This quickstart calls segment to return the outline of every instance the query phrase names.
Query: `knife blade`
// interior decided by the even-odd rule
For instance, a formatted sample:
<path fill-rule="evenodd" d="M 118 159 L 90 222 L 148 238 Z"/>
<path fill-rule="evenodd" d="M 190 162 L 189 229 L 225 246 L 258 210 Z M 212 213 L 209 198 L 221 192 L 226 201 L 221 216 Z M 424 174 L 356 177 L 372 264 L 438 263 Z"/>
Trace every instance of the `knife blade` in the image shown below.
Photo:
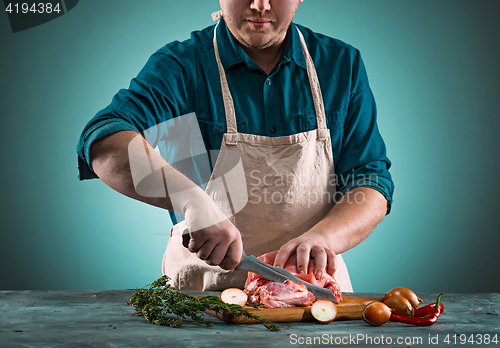
<path fill-rule="evenodd" d="M 328 300 L 336 303 L 336 299 L 331 290 L 310 283 L 296 276 L 282 268 L 279 268 L 268 264 L 260 260 L 256 257 L 252 255 L 248 256 L 243 251 L 243 257 L 239 264 L 234 268 L 236 269 L 248 271 L 259 274 L 261 276 L 269 280 L 282 283 L 288 279 L 295 282 L 303 283 L 306 287 L 317 299 Z M 183 246 L 187 248 L 190 240 L 189 232 L 187 229 L 183 231 L 182 240 Z"/>
<path fill-rule="evenodd" d="M 279 282 L 281 283 L 288 279 L 295 282 L 303 283 L 306 287 L 317 299 L 328 300 L 336 303 L 336 299 L 331 290 L 315 285 L 304 280 L 283 269 L 268 264 L 260 260 L 252 255 L 248 256 L 243 252 L 243 260 L 234 268 L 237 269 L 249 271 L 256 273 L 269 280 Z"/>

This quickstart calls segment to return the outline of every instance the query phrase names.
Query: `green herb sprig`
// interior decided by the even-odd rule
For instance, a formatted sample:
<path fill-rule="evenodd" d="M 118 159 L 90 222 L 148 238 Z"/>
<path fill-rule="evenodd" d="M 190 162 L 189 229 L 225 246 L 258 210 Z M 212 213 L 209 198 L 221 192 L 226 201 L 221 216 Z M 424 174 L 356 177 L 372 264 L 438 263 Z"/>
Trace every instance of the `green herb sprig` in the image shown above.
<path fill-rule="evenodd" d="M 268 329 L 272 331 L 279 331 L 280 327 L 268 320 L 255 315 L 244 309 L 238 305 L 224 303 L 216 296 L 206 296 L 196 297 L 188 293 L 180 292 L 168 283 L 170 279 L 168 276 L 164 275 L 152 283 L 141 288 L 137 288 L 132 297 L 127 300 L 127 303 L 135 307 L 136 314 L 143 315 L 148 322 L 158 325 L 173 327 L 181 327 L 184 318 L 190 318 L 195 321 L 210 327 L 212 326 L 211 320 L 205 320 L 202 312 L 206 310 L 211 310 L 219 313 L 226 311 L 231 313 L 236 316 L 244 316 L 258 320 Z"/>

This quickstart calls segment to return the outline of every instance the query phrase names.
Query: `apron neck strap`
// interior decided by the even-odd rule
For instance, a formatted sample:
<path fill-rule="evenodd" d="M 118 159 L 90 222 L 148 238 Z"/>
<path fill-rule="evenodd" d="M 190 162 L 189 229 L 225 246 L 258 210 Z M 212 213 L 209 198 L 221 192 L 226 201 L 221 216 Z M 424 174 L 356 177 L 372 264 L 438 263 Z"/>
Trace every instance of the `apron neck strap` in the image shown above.
<path fill-rule="evenodd" d="M 318 130 L 318 139 L 325 139 L 329 133 L 326 124 L 326 118 L 323 100 L 319 82 L 313 62 L 306 45 L 305 40 L 300 30 L 296 27 L 300 38 L 303 52 L 306 60 L 308 77 L 311 88 L 316 115 Z M 220 22 L 215 25 L 214 31 L 213 44 L 220 77 L 227 125 L 227 133 L 232 134 L 237 134 L 237 129 L 235 111 L 233 99 L 231 94 L 229 88 L 224 68 L 221 61 L 217 41 L 217 29 Z"/>
<path fill-rule="evenodd" d="M 315 109 L 317 122 L 318 132 L 318 139 L 324 139 L 327 133 L 326 117 L 322 95 L 319 82 L 314 64 L 310 55 L 303 35 L 297 27 L 296 28 L 299 35 L 304 55 L 306 60 L 307 70 L 310 85 Z"/>
<path fill-rule="evenodd" d="M 222 92 L 224 104 L 227 126 L 227 133 L 233 134 L 237 134 L 237 129 L 235 111 L 233 99 L 229 89 L 225 72 L 223 65 L 222 65 L 219 53 L 217 41 L 217 29 L 219 25 L 220 21 L 215 25 L 214 32 L 213 42 L 221 83 Z"/>

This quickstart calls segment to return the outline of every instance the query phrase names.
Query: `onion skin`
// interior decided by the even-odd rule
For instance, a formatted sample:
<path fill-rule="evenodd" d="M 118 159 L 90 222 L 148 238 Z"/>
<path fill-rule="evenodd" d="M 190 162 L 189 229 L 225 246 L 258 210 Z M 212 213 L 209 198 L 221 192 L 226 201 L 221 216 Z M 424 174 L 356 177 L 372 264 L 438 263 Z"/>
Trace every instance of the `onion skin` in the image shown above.
<path fill-rule="evenodd" d="M 383 298 L 384 304 L 388 298 L 394 295 L 398 295 L 403 297 L 407 299 L 410 303 L 414 310 L 415 309 L 424 301 L 418 297 L 413 291 L 407 288 L 401 287 L 397 287 L 392 289 L 389 292 L 384 295 L 384 300 Z"/>
<path fill-rule="evenodd" d="M 385 301 L 384 299 L 384 304 L 385 304 L 390 308 L 394 309 L 393 313 L 396 314 L 405 316 L 409 316 L 413 317 L 414 315 L 414 309 L 410 302 L 405 298 L 401 296 L 397 295 L 393 295 L 386 299 Z"/>
<path fill-rule="evenodd" d="M 393 310 L 383 303 L 375 301 L 368 304 L 363 310 L 362 319 L 369 324 L 373 326 L 380 326 L 386 323 L 389 319 Z"/>

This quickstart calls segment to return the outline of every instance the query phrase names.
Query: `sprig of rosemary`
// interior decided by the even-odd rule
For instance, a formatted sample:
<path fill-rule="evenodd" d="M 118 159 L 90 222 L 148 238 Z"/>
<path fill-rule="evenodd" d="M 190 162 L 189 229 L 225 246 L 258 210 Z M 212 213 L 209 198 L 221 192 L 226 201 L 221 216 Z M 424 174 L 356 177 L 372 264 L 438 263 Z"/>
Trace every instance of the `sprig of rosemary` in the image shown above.
<path fill-rule="evenodd" d="M 268 320 L 255 315 L 244 309 L 238 305 L 224 303 L 216 296 L 206 296 L 196 297 L 188 293 L 180 292 L 168 283 L 170 278 L 165 275 L 150 284 L 147 290 L 148 284 L 142 288 L 137 288 L 132 297 L 127 300 L 127 304 L 135 306 L 136 314 L 143 315 L 148 322 L 158 325 L 173 327 L 180 327 L 184 319 L 188 317 L 195 321 L 210 327 L 212 326 L 211 321 L 204 319 L 202 312 L 205 310 L 211 310 L 219 313 L 226 311 L 231 313 L 236 316 L 244 316 L 261 321 L 266 328 L 272 331 L 279 331 L 280 327 Z"/>
<path fill-rule="evenodd" d="M 249 300 L 247 300 L 246 305 L 257 309 L 262 307 L 263 305 L 262 303 L 254 302 L 253 302 Z"/>

